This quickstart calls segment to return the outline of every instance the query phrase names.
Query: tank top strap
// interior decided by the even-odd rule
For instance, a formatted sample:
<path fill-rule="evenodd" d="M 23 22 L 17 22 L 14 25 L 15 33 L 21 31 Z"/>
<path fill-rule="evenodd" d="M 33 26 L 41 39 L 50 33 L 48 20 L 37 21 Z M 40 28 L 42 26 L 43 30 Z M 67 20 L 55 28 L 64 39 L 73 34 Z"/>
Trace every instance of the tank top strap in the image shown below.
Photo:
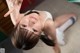
<path fill-rule="evenodd" d="M 45 20 L 43 22 L 43 28 L 47 20 L 53 20 L 51 13 L 47 12 L 49 11 L 44 11 L 46 15 Z"/>

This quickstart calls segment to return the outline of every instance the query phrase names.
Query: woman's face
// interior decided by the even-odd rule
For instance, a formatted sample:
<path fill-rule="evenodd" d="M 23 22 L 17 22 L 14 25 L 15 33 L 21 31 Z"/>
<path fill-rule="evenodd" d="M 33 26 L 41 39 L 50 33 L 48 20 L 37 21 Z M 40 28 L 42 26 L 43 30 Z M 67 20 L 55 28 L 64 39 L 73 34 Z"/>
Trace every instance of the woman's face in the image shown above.
<path fill-rule="evenodd" d="M 39 35 L 41 31 L 41 25 L 40 18 L 39 20 L 40 15 L 35 13 L 32 13 L 28 15 L 24 17 L 23 17 L 19 24 L 21 25 L 21 27 L 29 30 L 34 32 L 34 33 Z"/>

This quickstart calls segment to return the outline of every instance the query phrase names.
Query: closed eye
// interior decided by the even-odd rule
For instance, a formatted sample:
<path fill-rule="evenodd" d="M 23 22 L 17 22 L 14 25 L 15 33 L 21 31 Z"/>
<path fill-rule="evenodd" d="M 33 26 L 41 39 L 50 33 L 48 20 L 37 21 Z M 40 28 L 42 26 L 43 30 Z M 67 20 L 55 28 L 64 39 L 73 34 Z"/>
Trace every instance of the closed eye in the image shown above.
<path fill-rule="evenodd" d="M 23 24 L 22 23 L 22 27 L 27 27 L 27 25 Z"/>
<path fill-rule="evenodd" d="M 37 32 L 39 31 L 33 28 L 34 33 L 35 32 Z"/>

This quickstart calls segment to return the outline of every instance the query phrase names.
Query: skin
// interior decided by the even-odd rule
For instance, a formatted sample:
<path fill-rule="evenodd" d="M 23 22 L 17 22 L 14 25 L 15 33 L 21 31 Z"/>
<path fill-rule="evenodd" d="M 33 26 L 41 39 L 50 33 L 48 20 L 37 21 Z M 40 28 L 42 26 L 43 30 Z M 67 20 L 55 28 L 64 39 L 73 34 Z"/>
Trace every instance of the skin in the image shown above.
<path fill-rule="evenodd" d="M 35 13 L 32 13 L 32 14 L 26 15 L 25 17 L 24 14 L 21 14 L 18 12 L 15 13 L 19 15 L 16 15 L 16 17 L 14 19 L 16 23 L 16 24 L 13 25 L 16 26 L 16 24 L 18 24 L 19 23 L 24 28 L 29 30 L 34 31 L 35 34 L 40 34 L 43 31 L 46 34 L 48 35 L 49 38 L 53 39 L 55 43 L 55 46 L 53 48 L 55 52 L 55 53 L 61 53 L 60 47 L 59 46 L 57 42 L 57 39 L 56 39 L 56 28 L 61 26 L 62 24 L 64 24 L 66 21 L 70 19 L 70 17 L 75 16 L 76 17 L 76 15 L 72 13 L 69 14 L 62 15 L 56 18 L 54 21 L 53 20 L 50 20 L 50 19 L 45 22 L 45 24 L 44 21 L 45 21 L 46 14 L 44 13 L 44 11 L 38 11 L 39 12 L 39 15 Z M 15 10 L 15 8 L 17 8 L 19 10 L 20 9 L 20 5 L 15 5 L 12 9 L 9 10 L 7 13 L 4 15 L 4 17 L 7 17 L 9 14 Z M 43 23 L 44 23 L 44 26 Z M 16 7 L 14 8 L 14 7 Z M 62 19 L 64 19 L 62 20 Z"/>
<path fill-rule="evenodd" d="M 33 33 L 37 34 L 40 34 L 42 27 L 41 28 L 42 24 L 40 20 L 42 19 L 38 18 L 41 16 L 37 15 L 39 14 L 33 13 L 28 15 L 24 17 L 23 17 L 19 24 L 25 27 L 23 27 L 23 28 L 34 31 L 35 30 L 37 30 Z M 26 20 L 26 18 L 27 18 L 27 19 Z"/>

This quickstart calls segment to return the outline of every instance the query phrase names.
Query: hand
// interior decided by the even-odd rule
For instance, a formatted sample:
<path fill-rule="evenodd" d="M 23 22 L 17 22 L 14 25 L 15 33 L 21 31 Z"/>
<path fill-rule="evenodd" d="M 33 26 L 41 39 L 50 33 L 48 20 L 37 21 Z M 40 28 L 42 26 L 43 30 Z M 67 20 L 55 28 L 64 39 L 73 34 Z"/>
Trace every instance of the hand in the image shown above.
<path fill-rule="evenodd" d="M 14 8 L 12 8 L 3 16 L 6 17 L 10 14 L 10 13 L 14 11 Z"/>
<path fill-rule="evenodd" d="M 8 0 L 6 1 L 11 3 L 7 3 L 9 8 L 9 11 L 3 16 L 6 17 L 9 15 L 12 17 L 10 17 L 13 24 L 16 25 L 17 23 L 18 16 L 19 18 L 23 15 L 20 15 L 19 11 L 21 6 L 21 3 L 18 4 L 13 2 L 11 1 L 13 0 L 9 1 Z M 9 5 L 12 4 L 12 6 Z"/>
<path fill-rule="evenodd" d="M 61 53 L 60 47 L 59 47 L 58 43 L 55 43 L 55 44 L 54 48 L 53 46 L 55 53 Z"/>
<path fill-rule="evenodd" d="M 14 14 L 17 14 L 18 16 L 21 5 L 21 3 L 20 2 L 16 2 L 17 1 L 15 0 L 11 1 L 7 1 L 13 4 L 13 6 L 11 8 L 9 3 L 9 5 L 10 9 L 9 7 L 9 11 L 3 16 L 6 17 L 12 13 L 15 12 Z M 20 0 L 21 2 L 23 1 L 21 0 Z M 15 1 L 15 3 L 13 2 L 14 1 Z"/>

